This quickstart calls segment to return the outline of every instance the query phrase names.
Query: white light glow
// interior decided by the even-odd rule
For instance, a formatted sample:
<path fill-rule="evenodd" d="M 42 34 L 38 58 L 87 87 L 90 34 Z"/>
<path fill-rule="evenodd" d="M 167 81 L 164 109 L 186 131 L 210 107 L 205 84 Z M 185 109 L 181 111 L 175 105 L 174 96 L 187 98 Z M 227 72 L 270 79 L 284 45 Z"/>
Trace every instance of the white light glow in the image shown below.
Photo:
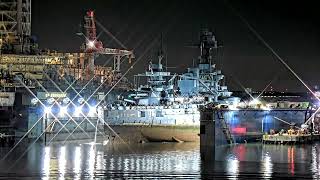
<path fill-rule="evenodd" d="M 79 104 L 83 104 L 85 100 L 83 99 L 85 98 L 80 98 L 77 100 Z"/>
<path fill-rule="evenodd" d="M 47 99 L 47 103 L 49 104 L 53 104 L 55 101 L 55 99 L 51 97 L 52 98 Z"/>
<path fill-rule="evenodd" d="M 264 175 L 263 178 L 266 179 L 271 179 L 273 170 L 273 166 L 271 158 L 269 154 L 267 153 L 266 153 L 263 158 L 262 171 Z"/>
<path fill-rule="evenodd" d="M 104 113 L 103 115 L 104 110 L 103 107 L 99 106 L 98 105 L 97 112 L 99 118 L 100 116 L 100 121 L 101 119 L 103 124 L 103 120 L 104 116 L 103 117 Z"/>
<path fill-rule="evenodd" d="M 67 107 L 65 106 L 61 106 L 60 109 L 59 115 L 63 117 L 63 115 L 64 117 L 67 112 Z"/>
<path fill-rule="evenodd" d="M 75 178 L 73 179 L 80 179 L 81 175 L 80 170 L 81 172 L 81 147 L 79 146 L 78 145 L 75 149 L 74 164 L 74 168 Z"/>
<path fill-rule="evenodd" d="M 79 116 L 82 112 L 82 106 L 79 106 L 75 108 L 74 116 L 75 114 L 75 116 Z"/>
<path fill-rule="evenodd" d="M 97 161 L 96 164 L 96 169 L 100 171 L 104 170 L 106 169 L 106 165 L 104 159 L 104 151 L 97 151 L 97 155 L 96 160 Z"/>
<path fill-rule="evenodd" d="M 32 98 L 31 100 L 31 104 L 34 105 L 35 105 L 39 102 L 38 98 Z"/>
<path fill-rule="evenodd" d="M 67 97 L 63 99 L 63 103 L 66 104 L 68 104 L 70 101 L 71 100 Z"/>
<path fill-rule="evenodd" d="M 313 176 L 313 179 L 319 179 L 320 175 L 320 171 L 318 170 L 320 170 L 319 157 L 319 153 L 315 145 L 314 147 L 313 145 L 311 155 L 312 156 L 311 161 L 311 166 L 310 168 L 313 173 L 312 172 Z"/>
<path fill-rule="evenodd" d="M 266 106 L 262 106 L 261 109 L 263 110 L 270 111 L 272 109 L 270 107 Z"/>
<path fill-rule="evenodd" d="M 250 104 L 248 105 L 254 105 L 262 103 L 257 99 L 254 99 L 248 103 Z"/>
<path fill-rule="evenodd" d="M 41 179 L 47 180 L 49 179 L 50 173 L 50 147 L 45 147 L 44 153 L 43 164 L 43 170 L 42 170 L 44 174 L 44 177 Z"/>
<path fill-rule="evenodd" d="M 95 46 L 95 45 L 94 41 L 88 41 L 88 43 L 87 44 L 89 48 L 94 48 Z"/>
<path fill-rule="evenodd" d="M 103 143 L 102 143 L 104 146 L 108 144 L 109 142 L 109 140 L 105 140 L 107 141 L 103 141 Z"/>
<path fill-rule="evenodd" d="M 239 174 L 239 160 L 234 156 L 230 156 L 229 158 L 228 156 L 227 163 L 227 173 L 229 176 L 228 180 L 229 179 L 237 179 L 237 178 Z"/>
<path fill-rule="evenodd" d="M 47 114 L 51 113 L 51 107 L 45 107 L 44 109 L 44 113 Z"/>
<path fill-rule="evenodd" d="M 64 179 L 65 172 L 66 168 L 66 150 L 65 146 L 63 146 L 60 148 L 60 152 L 58 160 L 58 164 L 59 170 L 58 168 L 59 174 L 59 179 Z"/>
<path fill-rule="evenodd" d="M 95 157 L 96 155 L 95 146 L 94 144 L 90 146 L 89 154 L 88 163 L 88 171 L 89 175 L 93 180 L 95 165 L 95 159 L 96 161 Z"/>
<path fill-rule="evenodd" d="M 89 114 L 87 115 L 91 116 L 94 116 L 96 113 L 96 108 L 91 106 L 89 108 Z"/>
<path fill-rule="evenodd" d="M 240 110 L 236 107 L 238 106 L 233 105 L 229 105 L 228 108 L 231 110 Z"/>

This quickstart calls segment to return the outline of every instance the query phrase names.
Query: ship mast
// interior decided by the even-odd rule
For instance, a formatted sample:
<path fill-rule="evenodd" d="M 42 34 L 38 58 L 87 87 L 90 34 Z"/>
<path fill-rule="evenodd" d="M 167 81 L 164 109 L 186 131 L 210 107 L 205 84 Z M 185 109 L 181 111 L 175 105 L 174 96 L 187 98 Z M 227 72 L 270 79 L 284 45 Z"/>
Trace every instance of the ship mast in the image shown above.
<path fill-rule="evenodd" d="M 212 58 L 211 53 L 212 49 L 214 49 L 218 47 L 217 44 L 217 40 L 216 42 L 215 37 L 212 32 L 207 29 L 203 29 L 202 32 L 200 36 L 200 42 L 199 47 L 200 45 L 200 51 L 199 64 L 211 64 Z"/>
<path fill-rule="evenodd" d="M 160 46 L 159 50 L 158 51 L 158 60 L 159 62 L 157 63 L 161 64 L 162 59 L 164 58 L 163 43 L 163 36 L 161 32 Z"/>

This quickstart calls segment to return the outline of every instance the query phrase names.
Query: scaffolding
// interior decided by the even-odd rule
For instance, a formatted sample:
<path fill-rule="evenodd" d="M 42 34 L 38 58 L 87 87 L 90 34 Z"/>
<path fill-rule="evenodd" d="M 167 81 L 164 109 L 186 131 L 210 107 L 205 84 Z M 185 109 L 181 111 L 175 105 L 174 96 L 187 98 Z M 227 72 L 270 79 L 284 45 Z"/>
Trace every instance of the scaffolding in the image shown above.
<path fill-rule="evenodd" d="M 7 51 L 12 51 L 15 53 L 25 53 L 30 52 L 31 28 L 31 0 L 0 0 L 0 41 L 1 49 Z"/>

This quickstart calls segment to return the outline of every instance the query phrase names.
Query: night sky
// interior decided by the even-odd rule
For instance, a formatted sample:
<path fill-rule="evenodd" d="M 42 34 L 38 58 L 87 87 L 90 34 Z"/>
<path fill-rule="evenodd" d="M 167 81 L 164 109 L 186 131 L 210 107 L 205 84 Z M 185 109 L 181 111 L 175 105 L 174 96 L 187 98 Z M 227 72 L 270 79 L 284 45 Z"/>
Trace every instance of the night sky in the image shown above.
<path fill-rule="evenodd" d="M 78 52 L 83 39 L 76 35 L 86 10 L 91 9 L 95 11 L 97 20 L 101 23 L 129 49 L 134 49 L 136 58 L 142 58 L 128 75 L 129 80 L 132 75 L 145 70 L 149 61 L 154 57 L 155 52 L 159 46 L 159 36 L 163 32 L 168 64 L 172 72 L 184 72 L 187 67 L 192 65 L 193 60 L 199 55 L 198 49 L 190 47 L 198 42 L 199 31 L 204 26 L 212 29 L 219 44 L 224 47 L 217 51 L 216 58 L 217 67 L 221 68 L 226 77 L 226 82 L 231 90 L 241 90 L 240 84 L 245 87 L 251 87 L 255 90 L 261 90 L 272 81 L 273 90 L 287 91 L 308 91 L 303 86 L 254 35 L 230 7 L 235 8 L 237 12 L 243 16 L 269 44 L 294 70 L 309 86 L 320 85 L 319 75 L 320 57 L 320 30 L 317 5 L 301 1 L 283 1 L 279 2 L 275 1 L 198 1 L 160 0 L 156 1 L 150 0 L 141 1 L 127 0 L 66 0 L 44 1 L 38 0 L 33 2 L 32 9 L 32 33 L 37 37 L 40 48 L 46 48 L 66 52 Z M 100 38 L 105 47 L 122 48 L 105 33 L 101 33 Z M 101 64 L 107 61 L 108 57 L 100 57 L 97 63 Z M 126 70 L 128 66 L 124 63 L 123 70 Z M 98 27 L 98 33 L 103 31 Z"/>

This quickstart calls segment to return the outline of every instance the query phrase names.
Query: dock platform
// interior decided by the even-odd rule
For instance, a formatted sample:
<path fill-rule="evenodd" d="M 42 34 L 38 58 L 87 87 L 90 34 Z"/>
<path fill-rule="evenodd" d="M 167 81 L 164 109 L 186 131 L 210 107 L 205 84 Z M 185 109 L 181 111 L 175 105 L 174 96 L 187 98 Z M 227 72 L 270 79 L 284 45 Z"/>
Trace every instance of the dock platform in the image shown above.
<path fill-rule="evenodd" d="M 262 142 L 265 143 L 283 144 L 290 144 L 307 143 L 312 142 L 314 138 L 313 137 L 311 134 L 299 135 L 294 135 L 284 134 L 282 135 L 276 134 L 274 135 L 263 135 Z"/>

